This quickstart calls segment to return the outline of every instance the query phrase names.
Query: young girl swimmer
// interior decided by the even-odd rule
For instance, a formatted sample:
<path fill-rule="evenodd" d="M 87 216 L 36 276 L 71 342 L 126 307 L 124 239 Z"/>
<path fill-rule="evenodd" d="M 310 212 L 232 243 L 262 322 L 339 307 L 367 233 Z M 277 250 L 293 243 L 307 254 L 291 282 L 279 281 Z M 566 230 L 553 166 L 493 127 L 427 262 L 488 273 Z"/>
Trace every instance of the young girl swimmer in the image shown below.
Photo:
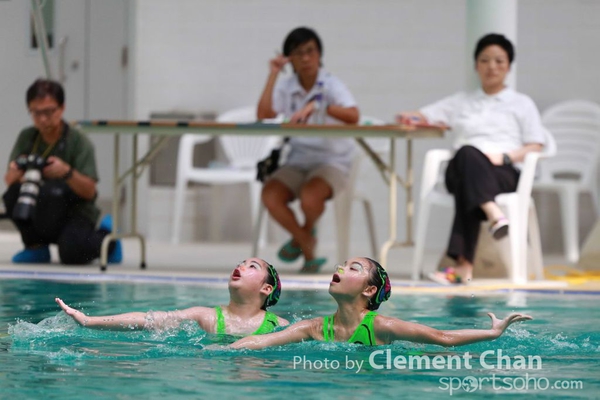
<path fill-rule="evenodd" d="M 381 265 L 372 259 L 360 257 L 348 260 L 344 265 L 338 265 L 330 283 L 329 292 L 339 306 L 334 316 L 322 317 L 298 322 L 281 331 L 260 336 L 252 336 L 241 339 L 232 344 L 233 348 L 259 349 L 307 340 L 316 340 L 330 342 L 336 341 L 356 343 L 367 345 L 384 345 L 399 340 L 448 346 L 455 346 L 496 339 L 513 323 L 532 319 L 529 315 L 514 313 L 502 320 L 497 319 L 493 313 L 488 314 L 492 321 L 492 327 L 488 329 L 470 329 L 441 331 L 427 326 L 379 315 L 375 312 L 381 303 L 389 298 L 391 291 L 390 281 L 386 272 Z"/>
<path fill-rule="evenodd" d="M 110 316 L 88 316 L 81 312 L 68 306 L 59 298 L 55 299 L 66 314 L 70 316 L 79 324 L 88 328 L 114 330 L 151 329 L 161 329 L 177 327 L 184 320 L 196 321 L 201 328 L 208 333 L 235 335 L 258 335 L 272 332 L 276 327 L 288 325 L 288 321 L 266 310 L 278 302 L 281 291 L 281 283 L 277 272 L 274 267 L 263 260 L 258 258 L 250 258 L 237 265 L 230 276 L 228 287 L 230 295 L 230 303 L 226 306 L 219 306 L 214 308 L 202 307 L 192 307 L 184 310 L 166 311 L 134 312 Z"/>

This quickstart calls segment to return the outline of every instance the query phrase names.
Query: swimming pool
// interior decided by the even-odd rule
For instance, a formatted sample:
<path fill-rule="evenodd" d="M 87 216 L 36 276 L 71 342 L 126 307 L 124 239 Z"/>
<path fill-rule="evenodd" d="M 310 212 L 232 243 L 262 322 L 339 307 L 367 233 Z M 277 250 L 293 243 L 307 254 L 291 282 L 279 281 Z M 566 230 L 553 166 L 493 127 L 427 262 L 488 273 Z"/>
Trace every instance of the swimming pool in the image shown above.
<path fill-rule="evenodd" d="M 536 320 L 512 327 L 499 340 L 450 349 L 406 343 L 370 348 L 346 344 L 303 343 L 260 351 L 227 350 L 215 344 L 215 339 L 190 322 L 178 330 L 161 332 L 106 332 L 81 328 L 63 314 L 53 300 L 56 296 L 92 315 L 114 314 L 123 312 L 182 308 L 198 305 L 214 306 L 228 302 L 227 290 L 187 285 L 67 282 L 13 279 L 0 281 L 0 378 L 1 398 L 141 398 L 177 399 L 182 398 L 244 398 L 277 399 L 286 396 L 293 398 L 447 398 L 450 394 L 477 398 L 497 394 L 528 394 L 540 398 L 595 398 L 600 388 L 600 297 L 573 295 L 540 295 L 521 293 L 470 296 L 404 295 L 397 289 L 380 313 L 445 329 L 484 328 L 489 326 L 486 311 L 493 311 L 500 317 L 512 311 L 530 313 Z M 290 320 L 330 314 L 335 310 L 335 304 L 326 291 L 290 291 L 284 288 L 281 302 L 271 310 Z"/>

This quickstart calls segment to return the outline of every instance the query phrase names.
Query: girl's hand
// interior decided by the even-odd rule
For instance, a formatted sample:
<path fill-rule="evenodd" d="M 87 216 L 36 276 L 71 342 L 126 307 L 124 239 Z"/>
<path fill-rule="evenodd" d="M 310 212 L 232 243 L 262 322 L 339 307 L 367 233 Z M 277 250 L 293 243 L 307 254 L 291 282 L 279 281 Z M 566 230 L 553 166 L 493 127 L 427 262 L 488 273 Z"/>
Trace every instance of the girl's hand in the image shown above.
<path fill-rule="evenodd" d="M 519 313 L 513 313 L 508 316 L 502 320 L 500 320 L 492 313 L 488 313 L 488 315 L 492 321 L 492 326 L 491 330 L 495 331 L 499 336 L 513 323 L 525 321 L 534 319 L 531 316 Z"/>
<path fill-rule="evenodd" d="M 59 298 L 55 298 L 56 303 L 60 306 L 65 313 L 71 317 L 79 324 L 85 326 L 87 322 L 88 317 L 83 313 L 67 305 Z"/>

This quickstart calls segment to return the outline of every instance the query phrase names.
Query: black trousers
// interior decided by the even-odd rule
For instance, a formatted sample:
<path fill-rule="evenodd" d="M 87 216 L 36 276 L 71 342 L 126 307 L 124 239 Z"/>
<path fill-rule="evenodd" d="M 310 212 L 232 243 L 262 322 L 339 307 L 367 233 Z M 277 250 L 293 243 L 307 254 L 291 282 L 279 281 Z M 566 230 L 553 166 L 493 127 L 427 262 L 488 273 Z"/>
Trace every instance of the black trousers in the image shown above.
<path fill-rule="evenodd" d="M 84 216 L 69 212 L 69 207 L 72 207 L 74 194 L 68 193 L 65 187 L 61 187 L 64 183 L 47 182 L 41 187 L 34 212 L 29 220 L 17 220 L 13 218 L 13 211 L 18 199 L 21 184 L 17 183 L 10 186 L 3 196 L 7 214 L 19 230 L 25 247 L 30 247 L 54 243 L 58 245 L 59 254 L 61 262 L 65 264 L 86 264 L 99 257 L 103 239 L 110 232 L 103 230 L 95 231 L 95 223 Z M 108 250 L 112 250 L 113 242 Z"/>
<path fill-rule="evenodd" d="M 454 195 L 455 203 L 455 214 L 448 246 L 447 255 L 455 260 L 461 256 L 473 263 L 481 222 L 488 219 L 480 206 L 484 203 L 494 200 L 498 194 L 516 191 L 519 177 L 519 172 L 511 165 L 494 166 L 484 153 L 472 146 L 465 146 L 459 149 L 448 165 L 445 177 L 446 186 L 449 192 Z"/>

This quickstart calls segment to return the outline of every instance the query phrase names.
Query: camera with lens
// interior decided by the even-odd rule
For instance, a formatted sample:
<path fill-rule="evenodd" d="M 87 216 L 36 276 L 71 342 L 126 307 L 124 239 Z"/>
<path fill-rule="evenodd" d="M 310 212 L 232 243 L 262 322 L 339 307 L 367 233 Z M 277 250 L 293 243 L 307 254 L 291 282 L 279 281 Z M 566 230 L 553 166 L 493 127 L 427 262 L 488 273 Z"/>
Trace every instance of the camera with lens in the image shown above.
<path fill-rule="evenodd" d="M 42 178 L 42 170 L 47 164 L 46 159 L 36 154 L 20 155 L 15 161 L 19 169 L 25 171 L 24 180 L 20 187 L 19 196 L 13 210 L 13 218 L 16 220 L 27 220 L 31 218 L 36 206 Z"/>
<path fill-rule="evenodd" d="M 281 150 L 282 149 L 278 148 L 272 150 L 270 155 L 257 163 L 257 180 L 264 182 L 265 179 L 274 172 L 276 171 L 279 166 L 279 162 Z"/>

